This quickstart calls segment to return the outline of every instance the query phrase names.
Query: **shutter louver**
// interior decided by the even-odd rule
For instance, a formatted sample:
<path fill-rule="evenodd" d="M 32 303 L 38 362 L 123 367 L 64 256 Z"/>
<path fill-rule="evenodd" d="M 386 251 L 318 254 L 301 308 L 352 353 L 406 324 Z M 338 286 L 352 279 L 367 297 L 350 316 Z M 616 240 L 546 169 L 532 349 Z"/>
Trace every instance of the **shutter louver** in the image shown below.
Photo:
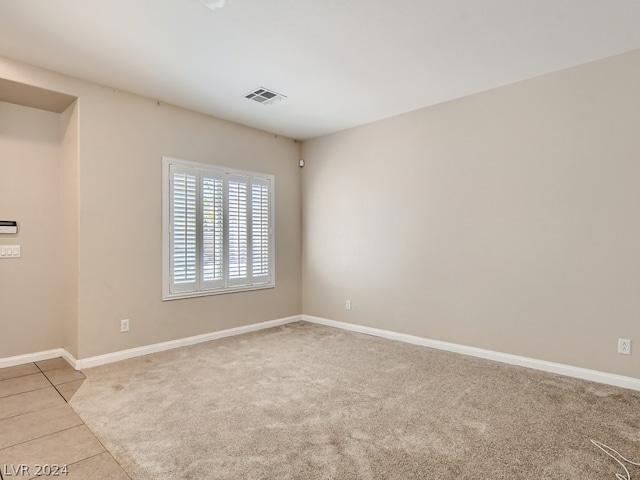
<path fill-rule="evenodd" d="M 202 180 L 202 281 L 207 282 L 223 280 L 223 222 L 224 218 L 223 201 L 223 180 L 219 178 L 212 178 L 205 176 Z"/>
<path fill-rule="evenodd" d="M 235 285 L 243 283 L 241 280 L 247 279 L 248 236 L 247 223 L 247 185 L 246 181 L 238 180 L 228 180 L 228 237 L 229 263 L 228 267 L 229 279 Z"/>
<path fill-rule="evenodd" d="M 268 185 L 254 183 L 251 187 L 252 229 L 252 274 L 254 278 L 254 283 L 261 281 L 265 281 L 265 277 L 269 277 L 269 254 L 270 250 L 269 241 L 270 234 L 269 217 L 269 189 Z"/>
<path fill-rule="evenodd" d="M 172 283 L 175 291 L 183 291 L 194 289 L 197 280 L 196 273 L 197 206 L 196 201 L 196 176 L 175 171 L 172 176 L 172 212 L 171 224 L 172 228 L 171 249 L 171 269 Z"/>

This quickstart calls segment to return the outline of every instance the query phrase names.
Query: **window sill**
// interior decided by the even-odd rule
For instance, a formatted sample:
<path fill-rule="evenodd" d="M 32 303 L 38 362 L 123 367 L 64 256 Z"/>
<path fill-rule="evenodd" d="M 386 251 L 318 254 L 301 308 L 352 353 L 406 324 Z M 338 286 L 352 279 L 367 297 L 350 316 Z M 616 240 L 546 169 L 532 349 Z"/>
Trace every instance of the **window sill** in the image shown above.
<path fill-rule="evenodd" d="M 275 288 L 275 283 L 270 283 L 261 285 L 247 286 L 229 287 L 221 289 L 193 292 L 167 293 L 163 294 L 162 302 L 167 301 L 192 298 L 227 294 L 251 291 Z"/>

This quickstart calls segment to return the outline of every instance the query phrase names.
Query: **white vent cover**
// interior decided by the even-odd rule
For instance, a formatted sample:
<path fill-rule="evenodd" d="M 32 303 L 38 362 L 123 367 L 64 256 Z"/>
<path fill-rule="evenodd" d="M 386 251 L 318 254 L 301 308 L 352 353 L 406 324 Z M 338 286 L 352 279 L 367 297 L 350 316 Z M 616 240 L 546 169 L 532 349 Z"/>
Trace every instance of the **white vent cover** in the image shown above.
<path fill-rule="evenodd" d="M 267 89 L 262 87 L 260 87 L 250 92 L 243 97 L 255 101 L 264 105 L 268 105 L 274 103 L 272 102 L 281 100 L 286 97 L 286 96 Z"/>

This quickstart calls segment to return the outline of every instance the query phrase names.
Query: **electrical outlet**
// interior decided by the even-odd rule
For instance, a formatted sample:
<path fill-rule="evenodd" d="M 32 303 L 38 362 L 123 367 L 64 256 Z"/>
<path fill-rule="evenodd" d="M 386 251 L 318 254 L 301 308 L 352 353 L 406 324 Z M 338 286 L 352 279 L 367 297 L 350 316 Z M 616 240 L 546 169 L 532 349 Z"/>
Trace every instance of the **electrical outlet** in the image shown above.
<path fill-rule="evenodd" d="M 352 305 L 351 304 L 351 300 L 346 300 L 346 302 L 345 306 L 346 310 L 351 310 Z"/>
<path fill-rule="evenodd" d="M 122 321 L 121 319 L 120 331 L 123 332 L 128 332 L 129 330 L 129 319 L 123 319 Z"/>
<path fill-rule="evenodd" d="M 627 355 L 631 354 L 631 340 L 627 339 L 618 339 L 618 353 L 621 354 L 627 354 Z"/>

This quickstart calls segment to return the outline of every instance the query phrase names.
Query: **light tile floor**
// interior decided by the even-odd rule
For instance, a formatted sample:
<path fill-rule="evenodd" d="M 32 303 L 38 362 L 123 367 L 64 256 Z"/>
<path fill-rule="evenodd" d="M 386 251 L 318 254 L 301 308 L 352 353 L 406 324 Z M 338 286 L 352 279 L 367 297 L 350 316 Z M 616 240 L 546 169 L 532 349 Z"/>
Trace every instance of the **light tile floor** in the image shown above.
<path fill-rule="evenodd" d="M 81 372 L 74 370 L 62 357 L 44 361 L 0 369 L 0 479 L 62 478 L 72 480 L 131 480 L 104 447 L 67 403 L 83 382 L 85 377 Z"/>

